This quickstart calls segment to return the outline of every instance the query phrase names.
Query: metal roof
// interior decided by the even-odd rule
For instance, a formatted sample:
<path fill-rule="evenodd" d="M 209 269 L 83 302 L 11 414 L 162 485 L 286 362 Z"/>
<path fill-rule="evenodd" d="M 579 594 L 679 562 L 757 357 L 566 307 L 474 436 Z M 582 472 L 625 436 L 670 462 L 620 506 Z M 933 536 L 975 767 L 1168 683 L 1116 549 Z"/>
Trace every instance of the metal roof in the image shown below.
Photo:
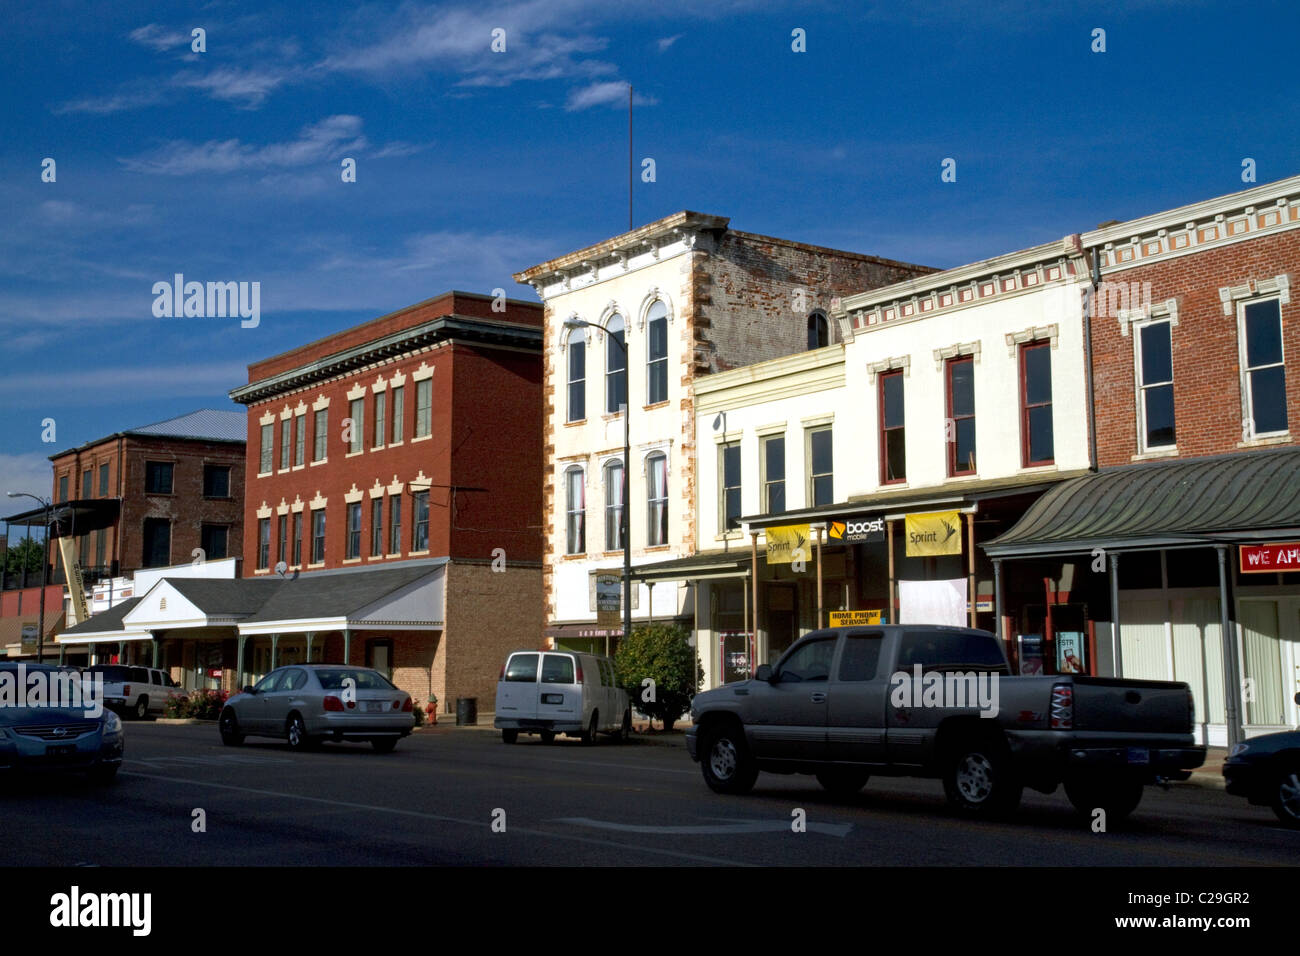
<path fill-rule="evenodd" d="M 191 413 L 148 425 L 129 429 L 125 433 L 131 435 L 146 435 L 208 440 L 247 442 L 247 415 L 241 410 L 200 409 Z"/>
<path fill-rule="evenodd" d="M 345 617 L 362 609 L 401 588 L 427 576 L 446 563 L 445 558 L 429 561 L 410 562 L 386 568 L 347 569 L 305 573 L 296 578 L 285 579 L 258 610 L 240 623 L 248 624 L 276 621 L 290 621 L 311 618 Z"/>
<path fill-rule="evenodd" d="M 1140 549 L 1260 540 L 1300 531 L 1300 448 L 1287 448 L 1111 467 L 1058 485 L 1033 502 L 1016 526 L 982 547 L 992 557 L 1088 551 L 1095 547 Z"/>

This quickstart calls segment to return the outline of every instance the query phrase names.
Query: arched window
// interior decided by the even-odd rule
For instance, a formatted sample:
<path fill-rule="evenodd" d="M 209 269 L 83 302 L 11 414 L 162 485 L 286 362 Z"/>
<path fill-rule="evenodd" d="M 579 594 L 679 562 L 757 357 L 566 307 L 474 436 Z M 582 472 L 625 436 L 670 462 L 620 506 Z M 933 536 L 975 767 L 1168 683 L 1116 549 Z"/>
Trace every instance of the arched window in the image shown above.
<path fill-rule="evenodd" d="M 571 466 L 565 473 L 566 505 L 566 554 L 581 554 L 586 552 L 585 537 L 585 491 L 583 469 L 577 466 Z"/>
<path fill-rule="evenodd" d="M 609 551 L 620 550 L 624 547 L 622 533 L 624 468 L 621 460 L 612 460 L 605 466 L 604 473 L 605 497 L 605 550 Z"/>
<path fill-rule="evenodd" d="M 606 322 L 606 414 L 614 414 L 627 404 L 627 361 L 624 330 L 624 321 L 621 315 L 614 313 Z"/>
<path fill-rule="evenodd" d="M 655 452 L 646 457 L 647 502 L 648 506 L 647 546 L 664 545 L 668 543 L 668 503 L 667 480 L 667 458 L 663 452 Z"/>
<path fill-rule="evenodd" d="M 650 307 L 647 313 L 648 336 L 647 345 L 647 405 L 668 401 L 667 320 L 667 306 L 660 300 L 656 300 Z"/>
<path fill-rule="evenodd" d="M 586 336 L 585 328 L 570 330 L 566 343 L 567 359 L 567 421 L 571 422 L 585 420 L 585 370 Z"/>
<path fill-rule="evenodd" d="M 828 321 L 824 313 L 820 311 L 815 311 L 809 314 L 807 322 L 808 349 L 812 350 L 824 347 L 829 344 L 829 330 Z"/>

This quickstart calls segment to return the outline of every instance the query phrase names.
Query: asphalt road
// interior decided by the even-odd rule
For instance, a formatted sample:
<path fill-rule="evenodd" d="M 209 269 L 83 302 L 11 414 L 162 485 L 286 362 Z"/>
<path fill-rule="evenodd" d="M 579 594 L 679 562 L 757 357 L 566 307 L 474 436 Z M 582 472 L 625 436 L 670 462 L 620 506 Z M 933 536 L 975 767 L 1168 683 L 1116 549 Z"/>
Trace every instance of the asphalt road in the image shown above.
<path fill-rule="evenodd" d="M 0 866 L 237 865 L 636 865 L 938 865 L 1156 866 L 1293 865 L 1300 856 L 1300 832 L 1278 827 L 1271 813 L 1215 790 L 1175 785 L 1167 792 L 1152 787 L 1128 824 L 1097 834 L 1075 816 L 1061 792 L 1048 797 L 1029 791 L 1014 822 L 971 822 L 947 810 L 938 781 L 877 778 L 851 800 L 829 797 L 811 777 L 763 775 L 748 797 L 715 796 L 681 747 L 603 741 L 592 749 L 564 738 L 548 746 L 529 736 L 508 747 L 493 733 L 445 728 L 415 733 L 386 756 L 365 745 L 327 745 L 318 752 L 297 754 L 272 740 L 225 748 L 212 726 L 174 726 L 129 722 L 126 761 L 114 785 L 99 788 L 77 777 L 39 777 L 5 781 L 0 796 L 4 828 L 9 835 L 41 833 L 41 840 L 0 840 Z M 793 832 L 796 809 L 806 814 L 806 832 Z M 206 830 L 194 832 L 195 810 L 202 810 Z"/>

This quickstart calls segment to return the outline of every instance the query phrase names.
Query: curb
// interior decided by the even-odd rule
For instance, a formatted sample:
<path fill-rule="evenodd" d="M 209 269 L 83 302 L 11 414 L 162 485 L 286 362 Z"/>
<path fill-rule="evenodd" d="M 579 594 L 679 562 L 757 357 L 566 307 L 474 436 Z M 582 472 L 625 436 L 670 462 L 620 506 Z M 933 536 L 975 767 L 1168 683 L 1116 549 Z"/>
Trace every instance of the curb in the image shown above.
<path fill-rule="evenodd" d="M 214 725 L 219 722 L 216 720 L 212 720 L 193 718 L 155 718 L 147 723 L 166 726 L 209 725 Z M 145 721 L 133 721 L 134 724 L 146 723 Z"/>

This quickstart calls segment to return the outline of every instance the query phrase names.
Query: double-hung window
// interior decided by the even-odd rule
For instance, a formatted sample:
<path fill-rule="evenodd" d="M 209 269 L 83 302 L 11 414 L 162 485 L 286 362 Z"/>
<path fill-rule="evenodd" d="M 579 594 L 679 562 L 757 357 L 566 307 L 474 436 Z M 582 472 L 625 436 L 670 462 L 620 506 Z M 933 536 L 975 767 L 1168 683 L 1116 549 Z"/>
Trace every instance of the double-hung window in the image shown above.
<path fill-rule="evenodd" d="M 661 300 L 656 300 L 647 312 L 647 403 L 651 405 L 668 400 L 668 362 L 667 353 L 668 332 L 667 307 Z"/>
<path fill-rule="evenodd" d="M 783 513 L 786 509 L 785 482 L 786 475 L 785 464 L 785 438 L 783 434 L 761 438 L 762 453 L 761 457 L 763 498 L 760 509 L 769 514 Z"/>
<path fill-rule="evenodd" d="M 1020 351 L 1022 464 L 1026 467 L 1052 464 L 1054 460 L 1054 434 L 1052 408 L 1051 347 L 1049 342 L 1036 342 L 1022 345 Z"/>
<path fill-rule="evenodd" d="M 976 425 L 973 376 L 974 362 L 971 355 L 948 360 L 946 364 L 947 418 L 945 432 L 949 476 L 967 475 L 976 473 Z"/>
<path fill-rule="evenodd" d="M 830 425 L 809 429 L 807 433 L 808 489 L 808 504 L 813 507 L 833 503 L 833 434 L 832 427 Z"/>
<path fill-rule="evenodd" d="M 904 377 L 901 369 L 880 374 L 879 381 L 881 484 L 900 483 L 906 481 L 906 449 L 905 432 Z"/>
<path fill-rule="evenodd" d="M 1286 386 L 1280 303 L 1278 298 L 1243 302 L 1239 307 L 1239 341 L 1244 409 L 1243 437 L 1247 439 L 1285 433 L 1288 429 Z"/>
<path fill-rule="evenodd" d="M 646 458 L 647 502 L 648 507 L 647 546 L 656 546 L 668 544 L 668 502 L 667 479 L 667 456 L 662 452 L 654 452 Z"/>
<path fill-rule="evenodd" d="M 1138 426 L 1140 442 L 1139 451 L 1144 452 L 1176 446 L 1176 439 L 1172 363 L 1172 325 L 1168 319 L 1136 326 L 1133 334 L 1135 350 L 1138 399 L 1137 404 Z"/>
<path fill-rule="evenodd" d="M 604 467 L 605 483 L 605 550 L 610 551 L 623 549 L 622 529 L 624 468 L 621 460 L 612 460 Z"/>
<path fill-rule="evenodd" d="M 741 447 L 739 441 L 719 445 L 720 503 L 721 530 L 725 532 L 738 528 L 741 511 Z"/>
<path fill-rule="evenodd" d="M 585 535 L 585 491 L 584 474 L 581 468 L 574 466 L 565 471 L 566 519 L 566 554 L 581 554 L 586 552 Z"/>

